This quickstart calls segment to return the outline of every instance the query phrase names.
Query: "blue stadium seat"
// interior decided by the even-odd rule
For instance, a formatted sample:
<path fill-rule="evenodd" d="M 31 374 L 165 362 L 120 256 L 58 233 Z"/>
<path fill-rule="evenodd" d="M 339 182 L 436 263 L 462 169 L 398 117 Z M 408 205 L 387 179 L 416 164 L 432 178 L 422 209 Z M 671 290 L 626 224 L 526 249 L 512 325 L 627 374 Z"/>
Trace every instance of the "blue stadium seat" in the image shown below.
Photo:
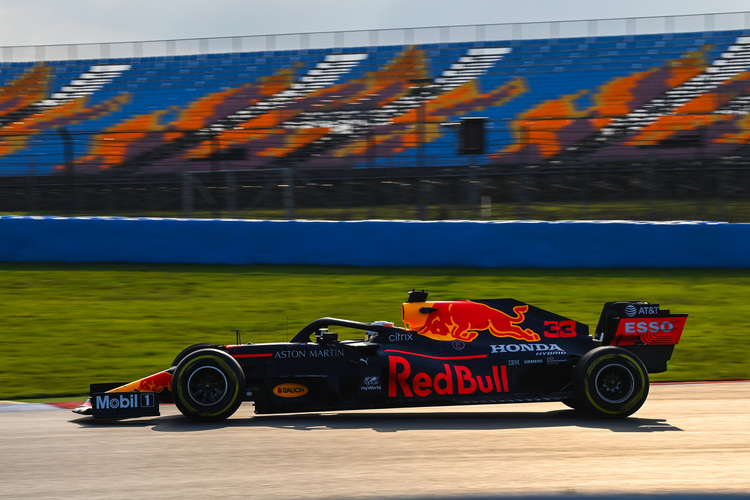
<path fill-rule="evenodd" d="M 465 160 L 456 154 L 454 133 L 432 124 L 455 121 L 465 116 L 486 116 L 492 120 L 487 161 L 512 161 L 515 153 L 531 145 L 516 143 L 515 130 L 542 118 L 559 128 L 572 119 L 591 127 L 644 127 L 636 116 L 650 111 L 656 121 L 726 81 L 741 86 L 750 79 L 731 72 L 719 61 L 734 42 L 749 31 L 727 31 L 528 40 L 439 43 L 412 46 L 398 45 L 181 55 L 65 61 L 0 63 L 0 134 L 16 135 L 20 140 L 0 142 L 0 175 L 16 175 L 31 171 L 39 175 L 59 173 L 63 158 L 57 128 L 63 124 L 83 138 L 75 151 L 76 163 L 88 172 L 127 168 L 179 168 L 197 155 L 206 154 L 206 141 L 217 140 L 229 147 L 246 148 L 258 156 L 246 160 L 252 165 L 262 165 L 281 154 L 289 164 L 324 166 L 327 161 L 355 167 L 414 165 L 418 146 L 432 164 L 463 165 Z M 430 139 L 423 147 L 415 145 L 416 122 L 428 120 Z M 102 146 L 105 137 L 118 134 L 133 144 L 116 150 Z M 192 127 L 203 138 L 171 144 L 184 128 Z M 718 83 L 700 86 L 689 82 L 710 68 Z M 544 140 L 553 142 L 552 156 L 567 147 L 563 135 L 551 135 Z M 378 159 L 367 159 L 361 137 L 369 137 Z M 616 115 L 612 125 L 604 125 L 588 117 Z M 699 53 L 704 56 L 682 67 L 674 62 Z M 88 86 L 94 90 L 71 102 L 71 93 Z M 320 137 L 312 143 L 304 142 L 314 130 Z M 737 118 L 738 139 L 746 126 Z"/>

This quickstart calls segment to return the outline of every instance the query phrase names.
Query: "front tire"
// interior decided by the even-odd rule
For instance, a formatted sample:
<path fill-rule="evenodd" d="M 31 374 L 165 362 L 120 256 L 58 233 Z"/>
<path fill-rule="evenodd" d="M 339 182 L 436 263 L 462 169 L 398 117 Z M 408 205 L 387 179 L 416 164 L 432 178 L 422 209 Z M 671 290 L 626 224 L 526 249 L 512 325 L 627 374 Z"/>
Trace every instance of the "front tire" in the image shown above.
<path fill-rule="evenodd" d="M 172 383 L 172 394 L 176 407 L 187 417 L 196 421 L 221 421 L 232 415 L 239 407 L 243 400 L 245 392 L 245 379 L 243 371 L 235 359 L 225 352 L 215 349 L 201 349 L 188 354 L 181 360 L 174 371 Z"/>
<path fill-rule="evenodd" d="M 575 393 L 579 408 L 595 415 L 607 418 L 625 418 L 640 409 L 647 397 L 649 390 L 649 377 L 645 367 L 638 357 L 623 349 L 611 346 L 594 348 L 583 356 L 574 369 L 573 380 Z"/>
<path fill-rule="evenodd" d="M 190 346 L 182 350 L 176 357 L 173 362 L 171 366 L 176 366 L 189 354 L 196 351 L 202 349 L 215 348 L 219 347 L 215 344 L 205 343 L 199 343 Z"/>

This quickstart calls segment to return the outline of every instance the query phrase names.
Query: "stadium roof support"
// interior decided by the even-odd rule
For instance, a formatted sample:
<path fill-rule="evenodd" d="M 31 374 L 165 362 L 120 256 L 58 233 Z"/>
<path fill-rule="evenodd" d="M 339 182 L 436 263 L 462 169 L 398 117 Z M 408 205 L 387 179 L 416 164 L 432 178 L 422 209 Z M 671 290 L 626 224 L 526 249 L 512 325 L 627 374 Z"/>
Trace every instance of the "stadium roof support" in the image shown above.
<path fill-rule="evenodd" d="M 235 36 L 225 37 L 51 45 L 0 46 L 0 63 L 40 61 L 158 57 L 246 52 L 290 50 L 300 51 L 322 49 L 365 47 L 371 50 L 380 46 L 420 44 L 523 40 L 613 36 L 659 35 L 668 37 L 673 34 L 689 32 L 736 30 L 750 28 L 750 11 L 687 15 L 553 21 L 541 22 L 399 28 L 391 29 Z"/>

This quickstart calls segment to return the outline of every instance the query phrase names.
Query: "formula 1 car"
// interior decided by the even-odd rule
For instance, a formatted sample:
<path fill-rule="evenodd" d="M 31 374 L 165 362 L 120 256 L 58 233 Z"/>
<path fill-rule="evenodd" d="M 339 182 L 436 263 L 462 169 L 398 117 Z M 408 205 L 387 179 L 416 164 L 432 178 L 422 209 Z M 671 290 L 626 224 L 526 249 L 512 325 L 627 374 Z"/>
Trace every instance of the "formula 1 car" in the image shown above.
<path fill-rule="evenodd" d="M 382 321 L 367 323 L 325 317 L 308 324 L 287 343 L 242 344 L 239 337 L 234 345 L 196 344 L 182 351 L 168 369 L 128 384 L 91 384 L 90 398 L 73 412 L 98 418 L 123 418 L 159 415 L 159 402 L 173 402 L 184 415 L 196 421 L 220 421 L 232 415 L 244 401 L 252 401 L 257 414 L 466 404 L 559 401 L 577 409 L 606 418 L 625 418 L 640 409 L 649 392 L 649 373 L 664 372 L 682 333 L 688 314 L 673 314 L 654 303 L 639 301 L 605 302 L 593 337 L 587 325 L 514 299 L 427 301 L 427 292 L 412 290 L 402 308 L 404 328 Z M 344 328 L 363 331 L 361 340 L 342 340 L 329 328 Z"/>

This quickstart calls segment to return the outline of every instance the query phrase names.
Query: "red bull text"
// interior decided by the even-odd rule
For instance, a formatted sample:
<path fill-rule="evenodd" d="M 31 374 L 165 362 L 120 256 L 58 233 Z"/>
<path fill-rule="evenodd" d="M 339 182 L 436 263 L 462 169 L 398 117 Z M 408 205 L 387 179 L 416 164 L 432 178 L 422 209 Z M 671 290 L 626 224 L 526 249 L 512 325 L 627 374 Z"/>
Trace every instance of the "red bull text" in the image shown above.
<path fill-rule="evenodd" d="M 469 395 L 477 393 L 508 393 L 507 369 L 505 365 L 494 365 L 490 367 L 490 373 L 477 374 L 472 372 L 469 367 L 460 365 L 443 364 L 443 370 L 436 373 L 419 372 L 412 374 L 412 366 L 406 358 L 399 356 L 389 356 L 388 397 L 428 397 L 432 395 Z"/>

